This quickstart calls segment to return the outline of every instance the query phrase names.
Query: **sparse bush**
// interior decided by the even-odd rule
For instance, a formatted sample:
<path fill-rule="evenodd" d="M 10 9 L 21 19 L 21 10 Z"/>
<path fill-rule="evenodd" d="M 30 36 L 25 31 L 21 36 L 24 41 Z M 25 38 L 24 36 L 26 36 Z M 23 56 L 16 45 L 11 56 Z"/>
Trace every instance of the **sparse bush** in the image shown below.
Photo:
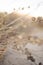
<path fill-rule="evenodd" d="M 37 17 L 36 23 L 37 22 L 39 27 L 40 25 L 42 28 L 43 24 L 43 18 L 41 17 Z"/>
<path fill-rule="evenodd" d="M 32 21 L 35 21 L 37 19 L 34 17 L 32 17 Z"/>

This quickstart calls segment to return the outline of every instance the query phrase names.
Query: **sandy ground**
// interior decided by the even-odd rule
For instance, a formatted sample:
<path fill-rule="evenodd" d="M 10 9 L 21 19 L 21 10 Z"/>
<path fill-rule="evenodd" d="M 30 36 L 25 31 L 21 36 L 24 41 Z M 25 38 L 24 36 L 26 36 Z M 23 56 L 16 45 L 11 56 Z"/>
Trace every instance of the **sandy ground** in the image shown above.
<path fill-rule="evenodd" d="M 28 36 L 31 35 L 31 37 L 37 36 L 37 38 L 40 38 L 43 39 L 43 29 L 40 29 L 40 28 L 33 24 L 30 19 L 28 19 L 28 16 L 26 16 L 27 18 L 24 19 L 23 17 L 18 20 L 16 20 L 16 23 L 14 23 L 14 21 L 13 21 L 13 25 L 12 22 L 6 26 L 8 26 L 9 27 L 8 30 L 4 31 L 4 33 L 0 31 L 0 34 L 2 34 L 3 33 L 2 42 L 4 42 L 4 43 L 7 42 L 8 43 L 6 51 L 3 57 L 2 60 L 0 60 L 0 65 L 38 65 L 39 62 L 41 62 L 42 64 L 43 65 L 43 42 L 40 42 L 40 44 L 39 43 L 37 43 L 37 41 L 39 42 L 40 39 L 38 40 L 37 41 L 36 40 L 32 38 L 32 39 L 30 38 L 30 41 L 26 39 L 28 39 Z M 24 50 L 26 47 L 31 54 L 35 58 L 35 62 L 33 62 L 31 60 L 27 60 L 27 54 L 25 54 L 25 50 Z M 19 45 L 17 46 L 18 50 L 14 48 L 14 45 L 16 43 L 16 45 Z M 10 26 L 10 24 L 12 25 Z M 3 40 L 4 39 L 4 41 Z M 22 53 L 22 52 L 24 52 Z M 30 21 L 30 22 L 29 22 Z M 31 23 L 32 23 L 32 24 Z M 10 26 L 10 27 L 9 26 Z M 4 29 L 4 28 L 3 29 Z M 42 40 L 43 41 L 43 40 Z M 36 42 L 35 41 L 36 41 Z M 20 47 L 20 48 L 19 48 Z M 28 53 L 28 52 L 27 52 Z"/>
<path fill-rule="evenodd" d="M 27 60 L 27 55 L 23 54 L 22 53 L 17 51 L 17 50 L 12 49 L 12 48 L 11 44 L 9 47 L 8 45 L 8 48 L 5 54 L 1 63 L 0 64 L 1 65 L 38 65 L 39 62 L 42 62 L 42 65 L 43 65 L 43 45 L 41 46 L 35 45 L 28 43 L 30 44 L 28 44 L 24 47 L 29 49 L 29 52 L 30 50 L 32 55 L 35 59 L 35 63 L 33 62 L 30 61 L 32 60 Z"/>

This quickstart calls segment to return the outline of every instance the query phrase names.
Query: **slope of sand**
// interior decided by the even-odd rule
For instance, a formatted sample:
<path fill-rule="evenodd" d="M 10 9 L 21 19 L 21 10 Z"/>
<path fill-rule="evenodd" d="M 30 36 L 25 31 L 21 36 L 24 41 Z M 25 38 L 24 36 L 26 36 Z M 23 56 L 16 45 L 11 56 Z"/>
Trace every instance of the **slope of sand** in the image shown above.
<path fill-rule="evenodd" d="M 37 21 L 37 18 L 33 19 L 31 16 L 25 15 L 23 16 L 21 16 L 16 19 L 12 21 L 7 24 L 7 23 L 2 26 L 4 27 L 0 28 L 0 65 L 32 65 L 30 64 L 34 65 L 39 64 L 37 63 L 42 62 L 43 64 L 43 26 L 41 27 L 42 26 L 37 23 L 41 23 Z M 31 54 L 35 59 L 36 60 L 35 63 L 28 60 L 27 59 L 27 55 L 31 55 L 29 53 L 31 53 Z M 27 50 L 25 50 L 27 47 L 28 51 L 27 53 Z M 5 22 L 7 22 L 6 20 Z M 26 55 L 25 53 L 26 51 Z"/>

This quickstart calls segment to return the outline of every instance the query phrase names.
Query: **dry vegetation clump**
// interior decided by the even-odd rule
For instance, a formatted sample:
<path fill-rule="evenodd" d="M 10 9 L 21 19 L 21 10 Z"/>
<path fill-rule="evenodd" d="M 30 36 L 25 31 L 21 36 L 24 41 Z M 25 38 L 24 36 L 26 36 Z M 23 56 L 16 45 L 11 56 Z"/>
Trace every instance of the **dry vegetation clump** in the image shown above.
<path fill-rule="evenodd" d="M 4 20 L 7 14 L 6 12 L 2 13 L 1 11 L 0 13 L 0 28 L 3 26 Z"/>
<path fill-rule="evenodd" d="M 1 35 L 0 40 L 0 60 L 2 58 L 6 50 L 7 46 L 7 41 L 6 37 L 7 39 L 6 35 Z"/>
<path fill-rule="evenodd" d="M 32 17 L 32 21 L 34 21 L 35 23 L 36 18 L 34 17 Z"/>
<path fill-rule="evenodd" d="M 4 24 L 5 25 L 9 24 L 13 21 L 20 17 L 21 16 L 15 13 L 11 13 L 9 14 L 5 17 Z"/>
<path fill-rule="evenodd" d="M 31 43 L 40 45 L 43 44 L 43 39 L 40 38 L 36 36 L 28 36 L 29 43 L 30 41 Z"/>
<path fill-rule="evenodd" d="M 43 27 L 43 17 L 37 17 L 37 20 L 36 21 L 38 25 L 40 28 Z"/>
<path fill-rule="evenodd" d="M 2 35 L 4 31 L 4 34 L 7 30 L 10 31 L 11 29 L 10 28 L 12 27 L 7 27 L 8 24 L 13 23 L 11 22 L 18 18 L 21 16 L 15 13 L 8 14 L 7 12 L 2 13 L 4 12 L 0 12 L 0 32 Z"/>

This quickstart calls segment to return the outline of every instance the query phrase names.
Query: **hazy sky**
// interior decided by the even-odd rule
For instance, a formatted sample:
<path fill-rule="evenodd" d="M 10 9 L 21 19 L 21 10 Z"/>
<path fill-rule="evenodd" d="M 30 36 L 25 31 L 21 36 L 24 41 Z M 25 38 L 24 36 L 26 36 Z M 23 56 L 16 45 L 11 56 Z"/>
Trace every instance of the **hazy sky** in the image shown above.
<path fill-rule="evenodd" d="M 16 10 L 22 13 L 22 12 L 25 13 L 30 13 L 30 14 L 35 16 L 40 15 L 42 15 L 43 17 L 43 0 L 0 0 L 0 11 L 3 11 L 12 12 L 15 7 L 16 9 Z M 19 11 L 18 8 L 22 8 L 23 7 L 26 9 L 23 11 L 20 9 Z M 30 8 L 29 9 L 26 7 L 30 6 Z"/>

